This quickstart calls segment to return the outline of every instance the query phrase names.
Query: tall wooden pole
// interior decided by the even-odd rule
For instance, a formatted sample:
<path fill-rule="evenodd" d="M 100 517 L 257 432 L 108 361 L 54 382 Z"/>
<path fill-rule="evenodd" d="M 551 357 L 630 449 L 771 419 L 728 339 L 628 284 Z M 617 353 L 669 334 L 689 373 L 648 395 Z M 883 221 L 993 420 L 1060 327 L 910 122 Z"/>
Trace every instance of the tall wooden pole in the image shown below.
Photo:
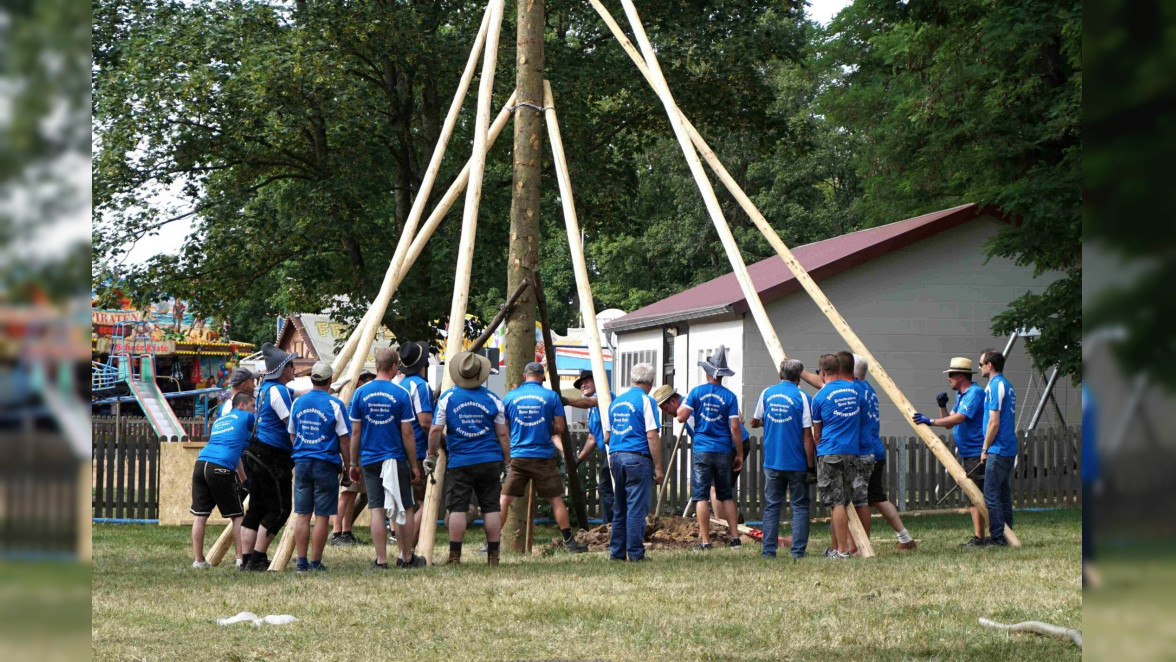
<path fill-rule="evenodd" d="M 537 266 L 540 241 L 540 195 L 542 124 L 543 73 L 545 66 L 544 40 L 545 18 L 545 0 L 518 0 L 517 6 L 516 87 L 517 96 L 514 126 L 513 179 L 506 291 L 511 291 Z M 504 356 L 505 365 L 504 378 L 506 390 L 518 387 L 523 382 L 523 369 L 527 363 L 536 360 L 535 345 L 536 300 L 533 292 L 527 292 L 507 317 Z M 523 532 L 527 516 L 524 500 L 516 499 L 504 515 L 503 548 L 520 553 L 525 548 Z"/>
<path fill-rule="evenodd" d="M 675 111 L 692 141 L 709 165 L 802 285 L 853 351 L 867 359 L 879 386 L 908 418 L 916 411 L 913 406 L 831 303 L 713 152 L 695 128 L 675 106 Z M 931 449 L 933 453 L 962 487 L 987 520 L 987 513 L 982 494 L 943 443 L 925 426 L 913 425 L 916 433 Z M 652 87 L 657 88 L 653 75 L 645 60 L 625 35 L 606 8 L 597 0 L 589 0 L 593 6 Z M 1019 539 L 1012 532 L 1005 535 L 1014 546 L 1020 546 Z"/>
<path fill-rule="evenodd" d="M 453 383 L 448 370 L 454 357 L 462 351 L 469 284 L 472 267 L 478 211 L 481 197 L 486 156 L 489 143 L 490 114 L 499 39 L 503 14 L 503 0 L 490 0 L 490 17 L 480 82 L 474 136 L 473 153 L 463 215 L 463 221 L 447 335 L 442 390 L 447 390 Z M 439 459 L 433 477 L 427 484 L 421 532 L 417 541 L 420 554 L 432 565 L 436 528 L 436 521 L 444 485 L 445 459 L 443 454 Z"/>

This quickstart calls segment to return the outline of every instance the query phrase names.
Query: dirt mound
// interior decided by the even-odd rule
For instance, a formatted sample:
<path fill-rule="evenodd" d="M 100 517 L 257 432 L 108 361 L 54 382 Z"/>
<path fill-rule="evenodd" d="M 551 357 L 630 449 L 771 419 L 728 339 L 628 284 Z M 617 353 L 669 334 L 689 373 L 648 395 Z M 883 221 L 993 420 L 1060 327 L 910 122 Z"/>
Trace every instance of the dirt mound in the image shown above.
<path fill-rule="evenodd" d="M 661 517 L 646 526 L 645 545 L 647 549 L 655 550 L 678 549 L 687 549 L 699 541 L 699 524 L 696 519 L 673 516 Z M 592 551 L 608 550 L 611 528 L 611 524 L 603 524 L 587 531 L 580 531 L 576 537 L 578 541 L 588 545 Z M 730 536 L 728 529 L 725 525 L 710 522 L 710 532 L 712 543 L 725 546 Z M 752 538 L 743 534 L 740 538 L 744 545 L 757 542 Z"/>

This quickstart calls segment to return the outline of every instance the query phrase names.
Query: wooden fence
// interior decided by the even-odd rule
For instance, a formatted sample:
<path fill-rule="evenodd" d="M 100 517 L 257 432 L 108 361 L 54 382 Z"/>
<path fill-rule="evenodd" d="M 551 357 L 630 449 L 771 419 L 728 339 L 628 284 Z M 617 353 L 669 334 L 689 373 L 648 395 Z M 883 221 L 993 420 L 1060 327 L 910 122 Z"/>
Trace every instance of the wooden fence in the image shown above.
<path fill-rule="evenodd" d="M 113 417 L 94 418 L 94 517 L 137 519 L 158 519 L 159 499 L 159 447 L 160 441 L 143 418 L 122 417 L 117 427 Z M 1072 507 L 1081 504 L 1080 428 L 1038 430 L 1022 436 L 1012 482 L 1014 506 L 1018 508 Z M 913 437 L 885 437 L 887 451 L 886 486 L 892 500 L 901 511 L 958 508 L 969 503 L 951 478 L 922 441 Z M 761 520 L 764 505 L 763 501 L 762 443 L 755 435 L 736 487 L 736 500 L 746 521 Z M 663 514 L 682 514 L 689 500 L 691 444 L 687 438 L 680 449 L 673 467 L 667 474 L 667 492 L 663 506 Z M 604 458 L 596 452 L 577 469 L 588 500 L 589 517 L 600 519 L 600 503 L 596 492 L 597 470 Z M 817 502 L 814 488 L 810 513 L 815 517 L 828 515 L 828 510 Z M 578 449 L 584 444 L 586 432 L 573 430 L 570 437 Z M 192 432 L 203 431 L 203 420 L 181 420 Z M 668 465 L 673 439 L 665 433 L 663 456 Z M 191 441 L 203 441 L 203 434 L 192 434 Z M 954 443 L 947 437 L 945 443 L 954 453 Z M 786 502 L 783 517 L 791 516 Z"/>
<path fill-rule="evenodd" d="M 77 527 L 79 505 L 78 482 L 79 464 L 67 442 L 57 432 L 31 431 L 0 431 L 0 556 L 14 554 L 38 555 L 74 553 L 78 542 Z"/>

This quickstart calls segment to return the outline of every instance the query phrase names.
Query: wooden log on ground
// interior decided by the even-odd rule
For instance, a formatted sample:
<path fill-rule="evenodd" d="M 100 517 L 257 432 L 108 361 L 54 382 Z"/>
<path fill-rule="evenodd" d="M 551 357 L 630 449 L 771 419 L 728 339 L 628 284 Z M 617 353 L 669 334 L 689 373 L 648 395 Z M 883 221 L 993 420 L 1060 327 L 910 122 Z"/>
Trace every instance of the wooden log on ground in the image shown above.
<path fill-rule="evenodd" d="M 1069 639 L 1075 643 L 1081 651 L 1082 648 L 1082 636 L 1081 631 L 1054 625 L 1038 621 L 1027 621 L 1014 624 L 1004 624 L 984 618 L 979 618 L 979 623 L 985 627 L 1010 631 L 1028 632 L 1048 636 Z"/>
<path fill-rule="evenodd" d="M 489 146 L 490 110 L 499 38 L 503 13 L 503 0 L 491 0 L 489 10 L 490 16 L 480 83 L 474 135 L 473 155 L 470 159 L 467 192 L 463 214 L 463 223 L 449 321 L 442 392 L 453 386 L 448 367 L 454 356 L 462 351 L 469 283 L 475 242 L 477 217 L 481 196 L 486 155 Z M 429 565 L 433 565 L 433 550 L 436 532 L 436 518 L 441 506 L 446 459 L 444 453 L 439 457 L 433 478 L 427 485 L 421 531 L 418 540 L 418 554 L 425 558 Z"/>
<path fill-rule="evenodd" d="M 915 409 L 872 354 L 835 308 L 726 169 L 698 132 L 675 107 L 670 119 L 676 114 L 690 138 L 708 164 L 728 189 L 807 292 L 851 348 L 870 362 L 870 369 L 881 388 L 909 420 Z M 946 447 L 927 427 L 911 423 L 916 433 L 957 481 L 973 503 L 987 520 L 987 513 L 982 494 Z M 598 0 L 589 0 L 655 91 L 659 88 L 650 66 L 637 51 L 608 11 Z M 1020 546 L 1020 540 L 1010 528 L 1006 528 L 1006 536 L 1012 546 Z M 773 358 L 777 363 L 783 358 L 773 354 Z M 627 12 L 630 3 L 625 3 Z"/>
<path fill-rule="evenodd" d="M 594 382 L 597 386 L 598 410 L 602 421 L 606 421 L 611 403 L 611 386 L 605 366 L 589 278 L 567 164 L 550 85 L 548 81 L 544 81 L 544 101 L 547 128 L 552 149 L 569 247 L 572 259 L 581 314 L 588 338 L 590 358 Z M 602 440 L 597 440 L 605 454 L 606 462 L 612 463 Z"/>

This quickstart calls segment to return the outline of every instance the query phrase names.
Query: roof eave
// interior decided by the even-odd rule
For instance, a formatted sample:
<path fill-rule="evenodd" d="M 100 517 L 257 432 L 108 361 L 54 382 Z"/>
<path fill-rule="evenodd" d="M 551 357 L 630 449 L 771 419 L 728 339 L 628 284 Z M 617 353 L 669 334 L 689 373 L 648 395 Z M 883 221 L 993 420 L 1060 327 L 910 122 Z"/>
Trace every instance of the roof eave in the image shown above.
<path fill-rule="evenodd" d="M 604 326 L 605 331 L 617 333 L 623 333 L 642 330 L 650 328 L 663 326 L 667 324 L 686 321 L 732 313 L 735 309 L 730 305 L 723 305 L 684 311 L 679 311 L 669 314 L 647 317 L 626 323 L 623 317 Z"/>

